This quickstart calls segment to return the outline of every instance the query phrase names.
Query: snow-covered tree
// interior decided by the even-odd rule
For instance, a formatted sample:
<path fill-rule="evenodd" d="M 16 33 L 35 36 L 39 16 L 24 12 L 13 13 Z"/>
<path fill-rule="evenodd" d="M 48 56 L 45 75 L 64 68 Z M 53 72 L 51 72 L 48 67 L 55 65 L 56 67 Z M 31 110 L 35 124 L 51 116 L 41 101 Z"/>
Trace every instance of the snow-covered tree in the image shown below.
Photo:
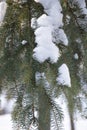
<path fill-rule="evenodd" d="M 71 130 L 74 130 L 74 117 L 77 110 L 82 111 L 83 106 L 83 98 L 84 100 L 87 94 L 86 91 L 87 82 L 86 78 L 87 72 L 86 52 L 87 30 L 87 11 L 86 4 L 85 0 L 46 0 L 7 0 L 0 2 L 0 81 L 1 85 L 0 88 L 7 91 L 7 98 L 16 98 L 15 106 L 12 115 L 14 123 L 15 128 L 20 129 L 37 129 L 50 130 L 51 128 L 57 130 L 62 127 L 62 123 L 63 113 L 60 105 L 58 105 L 55 101 L 56 96 L 59 100 L 60 95 L 64 95 L 63 99 L 66 99 L 66 102 L 70 117 L 71 125 Z"/>

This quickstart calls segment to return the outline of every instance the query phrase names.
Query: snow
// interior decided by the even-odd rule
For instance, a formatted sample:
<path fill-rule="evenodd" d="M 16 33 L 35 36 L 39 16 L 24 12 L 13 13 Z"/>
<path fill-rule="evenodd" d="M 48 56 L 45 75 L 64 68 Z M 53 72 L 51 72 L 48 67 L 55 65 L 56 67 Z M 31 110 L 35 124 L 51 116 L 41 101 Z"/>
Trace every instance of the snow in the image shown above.
<path fill-rule="evenodd" d="M 57 105 L 58 103 L 61 107 L 64 115 L 63 123 L 62 121 L 63 125 L 63 129 L 66 130 L 70 130 L 71 128 L 70 123 L 69 114 L 67 109 L 66 100 L 63 98 L 65 98 L 64 95 L 61 95 L 57 100 L 56 98 Z"/>
<path fill-rule="evenodd" d="M 4 115 L 0 116 L 0 130 L 12 130 L 12 126 L 11 115 L 9 114 Z"/>
<path fill-rule="evenodd" d="M 63 122 L 63 130 L 71 130 L 70 122 L 69 115 L 67 107 L 67 103 L 66 99 L 63 98 L 65 98 L 64 94 L 60 96 L 58 96 L 60 97 L 55 99 L 55 100 L 58 105 L 60 105 L 64 114 L 64 118 L 62 124 Z M 75 130 L 87 130 L 87 119 L 83 119 L 78 112 L 76 116 L 75 114 L 76 118 L 74 118 Z"/>
<path fill-rule="evenodd" d="M 74 55 L 74 59 L 78 60 L 79 58 L 78 54 L 76 52 Z"/>
<path fill-rule="evenodd" d="M 78 2 L 79 7 L 80 5 L 81 11 L 85 14 L 87 14 L 87 11 L 86 4 L 85 0 L 76 0 L 76 2 Z"/>
<path fill-rule="evenodd" d="M 32 29 L 36 29 L 37 27 L 37 22 L 36 18 L 32 18 L 31 21 L 31 27 Z"/>
<path fill-rule="evenodd" d="M 1 113 L 0 118 L 0 130 L 12 130 L 12 125 L 11 114 L 10 113 L 12 112 L 14 103 L 16 101 L 13 99 L 8 101 L 6 98 L 6 92 L 2 92 L 2 94 L 0 96 L 0 108 L 1 112 L 3 110 L 5 110 L 5 113 Z"/>
<path fill-rule="evenodd" d="M 6 97 L 6 93 L 5 92 L 1 94 L 0 97 L 0 108 L 1 110 L 5 110 L 6 113 L 8 113 L 12 112 L 14 103 L 16 101 L 14 99 L 10 100 L 7 100 Z"/>
<path fill-rule="evenodd" d="M 7 101 L 5 96 L 7 95 L 3 94 L 0 96 L 0 108 L 1 110 L 5 110 L 6 113 L 10 113 L 12 110 L 14 102 L 13 100 Z"/>
<path fill-rule="evenodd" d="M 71 130 L 70 123 L 69 115 L 67 107 L 67 102 L 65 98 L 64 94 L 59 97 L 54 100 L 62 107 L 62 110 L 64 113 L 63 128 L 63 130 Z M 6 115 L 1 115 L 0 118 L 0 130 L 13 130 L 12 127 L 12 125 L 11 114 L 4 114 Z M 87 130 L 87 119 L 80 118 L 82 117 L 77 113 L 76 118 L 74 120 L 75 126 L 75 130 L 84 130 L 82 129 Z M 40 77 L 45 77 L 44 72 L 42 73 L 36 72 L 36 76 L 35 74 L 36 78 L 36 82 L 37 81 L 40 79 L 42 78 Z M 3 98 L 1 98 L 5 100 L 2 101 L 6 102 L 5 99 Z M 2 95 L 2 97 L 6 97 L 3 95 Z M 3 102 L 3 106 L 7 103 L 4 104 Z M 13 101 L 14 103 L 14 100 Z"/>
<path fill-rule="evenodd" d="M 75 123 L 76 130 L 87 130 L 87 120 L 85 119 L 78 119 Z"/>
<path fill-rule="evenodd" d="M 12 127 L 11 115 L 9 114 L 5 114 L 7 115 L 0 116 L 0 130 L 13 130 Z M 68 113 L 65 103 L 62 101 L 64 100 L 61 101 L 63 112 L 64 110 L 64 118 L 63 122 L 64 130 L 70 130 L 70 122 Z M 87 119 L 77 118 L 79 119 L 75 120 L 75 130 L 87 130 Z"/>
<path fill-rule="evenodd" d="M 47 0 L 49 1 L 45 0 L 38 0 L 38 2 L 42 4 L 44 8 L 44 12 L 45 10 L 46 14 L 49 14 L 46 16 L 52 20 L 50 21 L 52 25 L 59 27 L 63 26 L 63 14 L 60 12 L 62 12 L 62 8 L 59 1 L 57 0 L 52 1 L 54 0 Z M 42 22 L 44 22 L 43 20 Z"/>
<path fill-rule="evenodd" d="M 38 46 L 32 51 L 34 52 L 33 57 L 39 61 L 39 62 L 43 62 L 47 59 L 51 59 L 49 60 L 53 63 L 57 61 L 60 56 L 60 53 L 58 47 L 56 47 L 56 45 L 52 42 L 52 38 L 51 34 L 52 28 L 50 27 L 41 27 L 37 29 L 36 29 L 35 33 L 36 37 L 35 40 L 37 44 L 38 42 Z"/>
<path fill-rule="evenodd" d="M 38 26 L 44 26 L 44 27 L 48 26 L 52 26 L 52 18 L 51 17 L 46 15 L 47 14 L 44 14 L 38 18 L 37 21 Z M 44 21 L 44 22 L 43 23 L 43 21 Z"/>
<path fill-rule="evenodd" d="M 86 4 L 87 4 L 85 0 L 73 0 L 72 3 L 73 3 L 73 7 L 77 7 L 77 10 L 75 11 L 74 12 L 75 16 L 76 14 L 77 20 L 77 21 L 80 27 L 86 32 L 87 32 L 87 8 Z M 78 8 L 79 8 L 80 9 L 78 9 Z"/>
<path fill-rule="evenodd" d="M 60 1 L 56 0 L 34 0 L 37 2 L 41 3 L 44 8 L 44 12 L 47 14 L 42 14 L 38 19 L 34 18 L 31 21 L 31 27 L 36 30 L 35 31 L 34 33 L 35 35 L 35 41 L 37 44 L 33 51 L 34 52 L 33 57 L 41 63 L 48 59 L 50 59 L 50 62 L 53 63 L 57 62 L 61 54 L 60 53 L 59 49 L 55 44 L 61 43 L 65 45 L 66 47 L 68 44 L 68 40 L 66 35 L 63 29 L 62 30 L 63 24 L 63 19 L 62 8 L 60 4 Z M 59 75 L 57 78 L 57 79 L 58 84 L 67 85 L 65 86 L 71 87 L 71 80 L 69 70 L 66 64 L 62 64 L 58 69 Z M 0 116 L 0 130 L 4 130 L 9 129 L 7 130 L 12 130 L 11 114 L 7 114 L 6 115 Z M 69 115 L 67 109 L 67 108 L 64 102 L 61 102 L 63 111 L 64 111 L 64 122 L 63 120 L 64 128 L 66 130 L 70 130 L 70 126 Z M 5 95 L 2 95 L 1 98 L 0 108 L 3 109 L 5 108 L 7 112 L 11 112 L 12 110 L 13 101 L 11 102 L 7 102 L 5 99 Z M 75 120 L 75 124 L 76 130 L 87 130 L 87 120 L 81 118 L 77 118 L 79 119 Z M 3 22 L 6 11 L 7 6 L 6 2 L 2 1 L 4 2 L 0 2 L 0 23 L 2 23 Z M 83 14 L 87 14 L 87 12 L 85 0 L 77 0 L 74 2 L 78 1 L 79 5 L 82 10 Z M 42 76 L 44 76 L 44 73 L 41 74 L 41 76 L 38 72 L 36 75 L 37 80 Z M 20 43 L 24 46 L 27 42 L 28 41 L 24 40 Z M 79 58 L 77 53 L 75 53 L 74 58 L 77 60 Z M 70 18 L 71 17 L 67 16 L 67 19 L 70 20 Z M 80 43 L 80 41 L 81 40 L 77 39 L 77 42 Z"/>
<path fill-rule="evenodd" d="M 59 48 L 53 43 L 58 42 L 58 43 L 62 42 L 62 44 L 67 45 L 68 45 L 68 40 L 65 33 L 63 29 L 61 29 L 59 28 L 63 26 L 63 14 L 61 13 L 62 9 L 62 8 L 59 1 L 57 0 L 47 0 L 49 1 L 43 0 L 34 0 L 37 2 L 41 3 L 44 8 L 44 10 L 46 14 L 42 14 L 38 19 L 34 18 L 31 21 L 31 26 L 34 30 L 35 28 L 35 41 L 37 44 L 38 45 L 34 48 L 33 53 L 34 51 L 33 58 L 35 59 L 41 63 L 44 62 L 44 61 L 49 59 L 51 63 L 53 63 L 57 62 L 60 56 L 60 53 Z M 58 33 L 56 33 L 56 37 L 53 35 L 56 29 L 58 29 Z"/>
<path fill-rule="evenodd" d="M 34 49 L 34 52 L 33 57 L 37 59 L 40 63 L 44 62 L 47 58 L 48 59 L 52 62 L 50 63 L 56 63 L 58 59 L 59 55 L 60 57 L 59 50 L 59 49 L 55 47 L 57 46 L 53 45 L 55 44 L 51 45 L 50 46 L 45 48 L 45 47 L 38 46 L 38 47 Z M 44 54 L 44 55 L 43 56 L 43 54 Z"/>
<path fill-rule="evenodd" d="M 59 29 L 59 34 L 60 44 L 62 41 L 62 45 L 63 43 L 66 47 L 68 44 L 68 40 L 66 36 L 66 34 L 65 34 L 63 29 Z"/>
<path fill-rule="evenodd" d="M 69 87 L 71 87 L 71 80 L 69 70 L 66 64 L 62 64 L 58 69 L 59 75 L 56 80 L 58 81 L 56 82 L 60 85 L 65 85 Z"/>
<path fill-rule="evenodd" d="M 42 27 L 38 28 L 35 32 L 35 35 L 38 37 L 35 38 L 35 42 L 39 44 L 37 45 L 45 46 L 49 46 L 52 42 L 52 38 L 51 34 L 52 28 L 48 26 L 49 27 Z M 46 44 L 44 43 L 47 42 Z M 42 33 L 42 31 L 43 31 L 43 32 Z M 44 34 L 45 34 L 45 35 L 44 36 Z"/>
<path fill-rule="evenodd" d="M 66 36 L 66 34 L 65 34 L 63 29 L 59 29 L 55 30 L 54 28 L 53 35 L 53 42 L 57 44 L 60 43 L 66 46 L 68 46 L 68 40 Z"/>
<path fill-rule="evenodd" d="M 0 25 L 4 19 L 5 14 L 6 12 L 7 6 L 6 2 L 2 1 L 1 3 L 0 1 Z"/>
<path fill-rule="evenodd" d="M 24 45 L 27 43 L 27 42 L 28 41 L 24 40 L 21 42 L 23 46 Z"/>
<path fill-rule="evenodd" d="M 66 20 L 67 26 L 70 22 L 71 18 L 69 15 L 66 15 Z"/>

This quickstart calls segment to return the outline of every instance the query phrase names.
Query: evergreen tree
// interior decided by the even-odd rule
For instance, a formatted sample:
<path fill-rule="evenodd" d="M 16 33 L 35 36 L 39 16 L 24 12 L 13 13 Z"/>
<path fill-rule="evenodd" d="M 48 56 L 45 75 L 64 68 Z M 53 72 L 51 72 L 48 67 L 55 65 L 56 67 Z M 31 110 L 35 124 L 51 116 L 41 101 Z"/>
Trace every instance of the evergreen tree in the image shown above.
<path fill-rule="evenodd" d="M 12 114 L 15 129 L 24 129 L 26 130 L 35 128 L 41 130 L 41 129 L 46 130 L 50 130 L 51 124 L 53 129 L 57 130 L 61 128 L 61 122 L 63 117 L 63 113 L 60 106 L 55 103 L 54 98 L 64 94 L 67 101 L 67 106 L 70 116 L 71 126 L 71 130 L 74 130 L 74 115 L 77 110 L 82 111 L 82 99 L 81 94 L 85 98 L 87 95 L 85 89 L 87 71 L 86 68 L 86 35 L 87 31 L 86 29 L 87 25 L 87 20 L 84 8 L 81 4 L 79 0 L 75 1 L 67 0 L 63 1 L 63 0 L 57 2 L 59 8 L 56 20 L 53 13 L 54 9 L 52 5 L 51 7 L 52 1 L 50 0 L 46 2 L 48 3 L 44 3 L 44 1 L 39 0 L 33 1 L 35 0 L 7 0 L 7 9 L 5 17 L 3 22 L 0 27 L 0 52 L 1 50 L 0 57 L 0 78 L 1 88 L 7 91 L 8 98 L 15 98 L 16 100 L 14 110 Z M 44 40 L 49 46 L 47 50 L 47 45 L 45 45 L 45 50 L 42 45 Z M 63 67 L 67 70 L 61 73 L 61 67 Z M 68 68 L 69 68 L 71 78 L 69 79 L 69 72 L 67 72 Z M 62 16 L 63 14 L 63 21 L 64 27 L 61 22 Z M 59 21 L 55 22 L 59 15 L 60 17 Z M 66 82 L 65 77 L 70 80 L 70 82 Z M 52 38 L 50 41 L 50 33 L 52 33 Z M 36 111 L 39 114 L 35 115 Z M 56 9 L 56 3 L 55 5 L 55 11 Z M 47 34 L 46 32 L 47 28 L 48 30 Z M 47 8 L 49 4 L 49 9 Z M 41 37 L 43 38 L 41 42 Z M 61 78 L 61 77 L 62 75 L 65 75 Z M 51 42 L 51 45 L 48 43 Z M 55 18 L 52 20 L 51 18 Z M 45 32 L 46 34 L 42 34 Z M 44 22 L 40 21 L 43 20 Z M 42 31 L 39 30 L 42 29 Z"/>

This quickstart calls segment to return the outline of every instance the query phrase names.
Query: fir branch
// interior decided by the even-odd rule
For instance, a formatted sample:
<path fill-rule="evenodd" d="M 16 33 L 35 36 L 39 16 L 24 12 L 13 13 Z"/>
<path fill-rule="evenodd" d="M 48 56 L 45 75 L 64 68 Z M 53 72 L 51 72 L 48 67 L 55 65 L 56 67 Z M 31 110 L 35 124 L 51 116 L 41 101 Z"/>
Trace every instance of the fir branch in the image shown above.
<path fill-rule="evenodd" d="M 75 20 L 77 24 L 81 31 L 82 29 L 84 31 L 81 27 L 77 19 L 77 17 L 74 13 L 73 9 L 70 5 L 68 1 L 69 0 L 65 0 L 67 4 L 67 6 L 69 9 Z"/>

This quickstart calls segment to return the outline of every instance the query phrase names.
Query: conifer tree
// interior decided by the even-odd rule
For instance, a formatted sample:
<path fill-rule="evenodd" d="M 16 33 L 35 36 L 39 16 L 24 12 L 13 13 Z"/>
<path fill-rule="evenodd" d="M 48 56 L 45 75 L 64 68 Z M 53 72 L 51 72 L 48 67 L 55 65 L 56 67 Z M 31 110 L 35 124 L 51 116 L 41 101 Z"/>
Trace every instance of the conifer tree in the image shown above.
<path fill-rule="evenodd" d="M 66 102 L 70 117 L 71 125 L 71 130 L 75 130 L 74 125 L 74 114 L 77 110 L 82 111 L 82 99 L 86 97 L 87 95 L 85 86 L 87 82 L 86 77 L 87 73 L 86 60 L 86 52 L 87 54 L 86 48 L 87 18 L 85 12 L 84 6 L 82 6 L 79 0 L 73 1 L 75 0 L 62 0 L 54 1 L 54 3 L 57 2 L 59 8 L 57 12 L 56 19 L 55 18 L 55 14 L 51 11 L 56 11 L 56 3 L 55 6 L 55 10 L 51 5 L 53 0 L 48 0 L 47 3 L 44 3 L 45 0 L 41 1 L 42 0 L 7 0 L 7 8 L 5 16 L 3 23 L 1 23 L 0 28 L 0 81 L 2 89 L 7 91 L 8 98 L 15 98 L 16 100 L 14 110 L 12 114 L 15 129 L 19 130 L 24 129 L 26 130 L 35 128 L 41 130 L 41 129 L 46 130 L 51 130 L 51 123 L 53 129 L 57 130 L 61 128 L 61 121 L 63 117 L 63 113 L 61 107 L 56 104 L 54 100 L 55 97 L 59 97 L 64 94 L 64 98 L 68 101 Z M 62 18 L 63 14 L 63 23 L 61 22 Z M 36 111 L 39 114 L 35 115 Z M 60 19 L 57 19 L 59 15 Z M 44 45 L 46 41 L 48 43 Z M 47 44 L 50 46 L 48 48 Z M 52 37 L 49 35 L 52 34 Z M 53 17 L 54 19 L 50 19 Z M 50 41 L 51 45 L 49 45 Z M 42 29 L 42 31 L 39 30 Z M 43 39 L 40 38 L 43 37 Z"/>

